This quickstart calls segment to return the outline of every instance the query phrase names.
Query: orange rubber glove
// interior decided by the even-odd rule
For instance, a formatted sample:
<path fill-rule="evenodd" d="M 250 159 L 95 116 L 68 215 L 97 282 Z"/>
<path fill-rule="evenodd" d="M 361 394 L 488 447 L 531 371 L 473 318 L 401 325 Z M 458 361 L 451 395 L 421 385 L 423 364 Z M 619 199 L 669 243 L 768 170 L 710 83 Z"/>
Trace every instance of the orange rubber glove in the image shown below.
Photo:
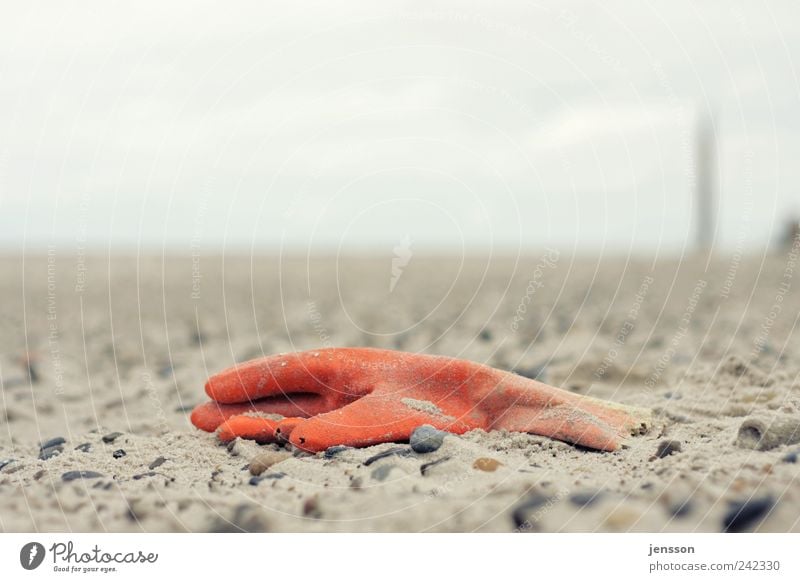
<path fill-rule="evenodd" d="M 335 445 L 364 446 L 396 441 L 407 441 L 415 428 L 425 423 L 458 435 L 477 428 L 489 431 L 497 429 L 533 433 L 603 451 L 616 451 L 626 437 L 646 431 L 650 423 L 650 411 L 570 393 L 521 376 L 465 360 L 387 350 L 360 348 L 335 348 L 259 358 L 227 369 L 210 378 L 205 388 L 212 401 L 194 408 L 190 419 L 196 427 L 211 432 L 216 431 L 223 442 L 239 437 L 265 442 L 284 439 L 301 449 L 316 452 Z"/>

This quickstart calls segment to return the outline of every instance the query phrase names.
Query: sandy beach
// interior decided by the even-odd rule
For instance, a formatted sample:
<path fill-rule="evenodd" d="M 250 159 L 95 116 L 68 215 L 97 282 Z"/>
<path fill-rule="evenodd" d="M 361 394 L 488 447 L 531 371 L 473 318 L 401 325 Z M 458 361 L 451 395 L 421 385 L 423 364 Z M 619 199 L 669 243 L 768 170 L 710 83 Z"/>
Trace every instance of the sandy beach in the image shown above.
<path fill-rule="evenodd" d="M 800 416 L 800 355 L 796 326 L 800 305 L 800 274 L 788 253 L 754 257 L 611 258 L 575 257 L 544 248 L 523 257 L 415 257 L 394 274 L 390 257 L 356 258 L 86 256 L 75 252 L 3 257 L 0 285 L 0 423 L 0 531 L 258 531 L 657 532 L 800 531 L 800 435 L 789 430 Z M 368 346 L 461 357 L 533 377 L 572 391 L 654 410 L 654 428 L 612 454 L 591 451 L 536 435 L 478 431 L 446 438 L 440 450 L 426 454 L 408 453 L 406 443 L 310 455 L 240 440 L 227 445 L 190 425 L 188 411 L 206 399 L 202 388 L 209 375 L 235 363 L 268 354 L 331 346 Z M 276 462 L 254 479 L 250 461 L 271 450 Z M 405 452 L 374 460 L 375 455 L 399 445 Z"/>

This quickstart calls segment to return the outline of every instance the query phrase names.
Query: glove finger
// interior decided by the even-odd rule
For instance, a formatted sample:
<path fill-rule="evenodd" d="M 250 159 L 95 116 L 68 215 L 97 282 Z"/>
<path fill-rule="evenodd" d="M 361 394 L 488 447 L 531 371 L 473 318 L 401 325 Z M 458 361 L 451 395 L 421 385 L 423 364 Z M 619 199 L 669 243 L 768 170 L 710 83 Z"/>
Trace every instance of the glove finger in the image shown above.
<path fill-rule="evenodd" d="M 342 356 L 337 349 L 310 352 L 303 352 L 263 357 L 239 364 L 212 376 L 206 384 L 205 389 L 210 399 L 223 403 L 235 403 L 250 402 L 264 397 L 283 396 L 290 394 L 302 394 L 308 398 L 327 398 L 335 401 L 339 396 L 350 402 L 354 397 L 364 395 L 351 393 L 348 367 L 342 365 Z"/>
<path fill-rule="evenodd" d="M 239 437 L 246 439 L 254 440 L 260 443 L 271 443 L 276 441 L 275 430 L 282 419 L 248 415 L 238 415 L 231 417 L 219 426 L 217 430 L 217 435 L 221 442 L 227 442 Z"/>
<path fill-rule="evenodd" d="M 461 434 L 476 427 L 452 416 L 421 410 L 405 403 L 411 399 L 393 398 L 372 394 L 341 408 L 313 417 L 298 424 L 291 433 L 290 442 L 296 447 L 313 452 L 319 452 L 336 445 L 344 445 L 356 447 L 368 446 L 388 442 L 407 441 L 414 429 L 423 424 L 430 424 L 437 428 L 456 434 Z"/>
<path fill-rule="evenodd" d="M 330 411 L 329 402 L 314 395 L 298 394 L 292 394 L 285 397 L 274 397 L 257 400 L 251 403 L 225 404 L 214 401 L 204 403 L 197 406 L 191 413 L 191 421 L 193 425 L 202 430 L 213 432 L 230 417 L 251 412 L 257 412 L 290 417 L 308 417 Z"/>

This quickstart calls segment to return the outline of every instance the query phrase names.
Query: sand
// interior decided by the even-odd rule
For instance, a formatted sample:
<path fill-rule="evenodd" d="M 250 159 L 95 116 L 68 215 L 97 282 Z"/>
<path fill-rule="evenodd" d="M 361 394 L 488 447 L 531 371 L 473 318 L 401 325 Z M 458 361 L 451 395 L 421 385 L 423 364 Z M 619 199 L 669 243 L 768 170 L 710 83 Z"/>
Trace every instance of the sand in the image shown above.
<path fill-rule="evenodd" d="M 800 416 L 800 354 L 795 326 L 800 308 L 800 278 L 786 254 L 746 258 L 576 258 L 544 250 L 521 258 L 441 258 L 414 256 L 398 277 L 390 258 L 161 257 L 87 256 L 76 252 L 0 259 L 0 380 L 0 531 L 471 531 L 494 532 L 533 531 L 721 531 L 734 503 L 748 502 L 752 519 L 733 523 L 738 530 L 800 531 L 800 463 L 791 460 L 800 447 L 789 428 Z M 250 459 L 277 446 L 238 441 L 226 446 L 188 424 L 188 410 L 204 400 L 203 385 L 208 374 L 259 355 L 337 345 L 382 347 L 462 357 L 530 375 L 576 392 L 655 410 L 654 428 L 614 453 L 593 452 L 536 435 L 479 431 L 445 438 L 441 449 L 427 454 L 407 453 L 408 445 L 387 444 L 324 455 L 289 454 L 252 481 Z M 65 440 L 48 459 L 40 459 L 40 443 L 58 436 Z M 367 463 L 370 457 L 399 445 L 404 452 Z M 761 440 L 753 427 L 770 433 Z"/>

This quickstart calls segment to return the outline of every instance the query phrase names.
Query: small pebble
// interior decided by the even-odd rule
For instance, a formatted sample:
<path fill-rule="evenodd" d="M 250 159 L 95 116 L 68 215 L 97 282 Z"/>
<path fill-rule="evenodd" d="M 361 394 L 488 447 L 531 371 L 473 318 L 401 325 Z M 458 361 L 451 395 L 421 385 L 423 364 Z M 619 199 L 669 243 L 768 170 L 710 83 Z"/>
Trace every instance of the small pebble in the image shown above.
<path fill-rule="evenodd" d="M 440 459 L 430 462 L 424 464 L 420 466 L 420 472 L 422 476 L 425 476 L 431 468 L 447 461 L 451 459 L 450 455 Z"/>
<path fill-rule="evenodd" d="M 397 465 L 393 465 L 385 464 L 387 465 L 382 465 L 373 470 L 371 474 L 372 478 L 378 481 L 384 481 L 388 477 L 390 473 Z"/>
<path fill-rule="evenodd" d="M 40 450 L 42 450 L 57 446 L 62 445 L 66 443 L 66 439 L 62 437 L 56 437 L 44 442 L 40 445 Z"/>
<path fill-rule="evenodd" d="M 782 457 L 782 461 L 786 463 L 797 463 L 798 457 L 798 453 L 796 452 L 790 452 L 788 453 Z"/>
<path fill-rule="evenodd" d="M 391 456 L 408 456 L 412 452 L 410 448 L 400 447 L 394 447 L 387 450 L 377 454 L 369 458 L 363 462 L 363 466 L 368 466 L 377 461 Z"/>
<path fill-rule="evenodd" d="M 265 471 L 272 466 L 285 460 L 291 457 L 291 455 L 284 451 L 269 451 L 258 454 L 251 460 L 249 466 L 251 474 L 255 476 L 261 475 Z"/>
<path fill-rule="evenodd" d="M 592 505 L 603 497 L 603 493 L 600 491 L 595 492 L 580 492 L 570 495 L 569 500 L 572 504 L 581 507 L 586 507 Z"/>
<path fill-rule="evenodd" d="M 318 501 L 316 497 L 310 497 L 304 502 L 303 509 L 303 515 L 310 518 L 318 519 L 322 517 L 322 513 L 319 507 Z"/>
<path fill-rule="evenodd" d="M 91 479 L 100 478 L 104 476 L 100 473 L 93 471 L 75 470 L 77 471 L 69 471 L 61 475 L 62 481 L 68 482 L 79 479 Z"/>
<path fill-rule="evenodd" d="M 323 455 L 324 459 L 331 459 L 339 453 L 346 450 L 351 449 L 351 447 L 346 446 L 342 445 L 333 446 L 326 449 Z"/>
<path fill-rule="evenodd" d="M 174 410 L 174 412 L 181 413 L 185 413 L 190 412 L 195 408 L 195 404 L 187 404 L 185 405 L 181 405 L 177 406 Z"/>
<path fill-rule="evenodd" d="M 689 515 L 693 509 L 693 505 L 690 499 L 688 499 L 680 503 L 677 503 L 670 508 L 670 512 L 672 516 L 677 517 L 683 517 Z"/>
<path fill-rule="evenodd" d="M 618 507 L 607 516 L 603 523 L 612 530 L 622 532 L 628 532 L 632 526 L 640 520 L 642 516 L 639 512 L 633 509 L 625 507 Z"/>
<path fill-rule="evenodd" d="M 473 468 L 481 471 L 488 472 L 494 472 L 502 463 L 492 458 L 477 458 L 473 464 Z"/>
<path fill-rule="evenodd" d="M 491 331 L 487 329 L 483 329 L 479 334 L 479 338 L 483 341 L 491 341 L 493 336 L 492 335 Z"/>
<path fill-rule="evenodd" d="M 157 473 L 153 471 L 150 471 L 145 473 L 134 475 L 133 478 L 135 480 L 139 480 L 146 477 L 149 477 L 157 475 Z"/>
<path fill-rule="evenodd" d="M 116 459 L 122 458 L 122 457 L 126 456 L 126 451 L 123 449 L 118 449 L 112 453 L 112 456 Z"/>
<path fill-rule="evenodd" d="M 724 518 L 723 523 L 723 532 L 741 532 L 747 530 L 761 521 L 774 505 L 774 500 L 769 496 L 751 499 L 738 502 L 733 502 L 729 504 L 729 509 Z"/>
<path fill-rule="evenodd" d="M 152 470 L 156 468 L 161 466 L 166 460 L 163 456 L 159 456 L 158 458 L 151 462 L 148 466 L 149 469 Z"/>
<path fill-rule="evenodd" d="M 276 480 L 281 479 L 287 475 L 282 472 L 277 472 L 275 473 L 263 474 L 258 476 L 254 476 L 250 478 L 249 483 L 250 485 L 257 486 L 261 481 L 273 479 Z"/>
<path fill-rule="evenodd" d="M 660 458 L 664 458 L 673 454 L 681 451 L 681 443 L 678 441 L 669 441 L 665 440 L 660 442 L 655 453 L 655 457 Z"/>
<path fill-rule="evenodd" d="M 123 433 L 119 432 L 113 432 L 102 437 L 102 441 L 107 444 L 113 443 L 120 435 L 121 437 Z"/>
<path fill-rule="evenodd" d="M 538 493 L 534 493 L 515 507 L 512 513 L 512 517 L 515 527 L 523 531 L 527 531 L 537 529 L 535 521 L 531 521 L 531 514 L 550 501 L 548 497 Z"/>
<path fill-rule="evenodd" d="M 63 452 L 63 447 L 59 445 L 56 446 L 48 447 L 41 450 L 38 458 L 41 460 L 47 460 L 55 456 L 57 456 Z"/>
<path fill-rule="evenodd" d="M 92 446 L 91 443 L 86 442 L 88 443 L 83 443 L 74 448 L 76 450 L 87 453 L 90 452 Z"/>
<path fill-rule="evenodd" d="M 417 453 L 424 454 L 433 452 L 437 450 L 442 446 L 444 438 L 448 433 L 439 430 L 430 425 L 421 425 L 414 430 L 410 437 L 410 445 L 413 451 Z"/>
<path fill-rule="evenodd" d="M 14 459 L 3 459 L 1 460 L 0 461 L 0 471 L 2 471 L 5 467 L 14 462 Z"/>
<path fill-rule="evenodd" d="M 173 371 L 173 366 L 169 363 L 167 363 L 159 367 L 157 371 L 157 375 L 162 378 L 166 378 L 171 376 Z"/>

